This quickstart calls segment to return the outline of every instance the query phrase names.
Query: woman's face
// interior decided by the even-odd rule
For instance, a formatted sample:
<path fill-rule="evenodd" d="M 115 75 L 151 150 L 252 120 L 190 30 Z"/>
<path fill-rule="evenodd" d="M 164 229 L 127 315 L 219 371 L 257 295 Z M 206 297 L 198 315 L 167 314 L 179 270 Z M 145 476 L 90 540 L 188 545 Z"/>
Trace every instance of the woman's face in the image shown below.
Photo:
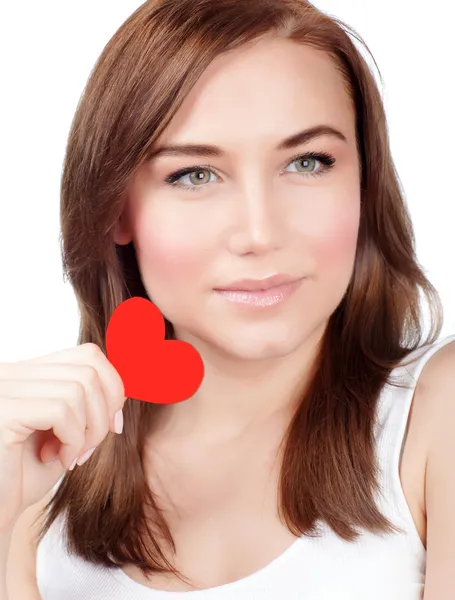
<path fill-rule="evenodd" d="M 360 211 L 360 174 L 355 138 L 355 113 L 340 76 L 327 54 L 290 41 L 271 38 L 219 57 L 204 73 L 159 141 L 157 147 L 194 144 L 217 146 L 221 155 L 162 153 L 144 166 L 134 180 L 124 217 L 116 234 L 116 243 L 134 242 L 143 282 L 151 300 L 174 326 L 178 338 L 189 341 L 199 349 L 215 349 L 233 357 L 245 359 L 273 358 L 293 352 L 325 325 L 346 291 L 354 266 Z M 223 293 L 216 290 L 243 286 L 234 282 L 246 279 L 260 280 L 276 274 L 285 274 L 298 281 L 285 291 Z M 327 134 L 287 147 L 278 148 L 284 139 L 320 124 L 338 130 L 346 139 Z M 330 168 L 319 157 L 296 158 L 310 152 L 330 154 L 335 162 Z M 173 186 L 165 181 L 172 173 L 187 168 L 191 173 L 179 177 Z"/>

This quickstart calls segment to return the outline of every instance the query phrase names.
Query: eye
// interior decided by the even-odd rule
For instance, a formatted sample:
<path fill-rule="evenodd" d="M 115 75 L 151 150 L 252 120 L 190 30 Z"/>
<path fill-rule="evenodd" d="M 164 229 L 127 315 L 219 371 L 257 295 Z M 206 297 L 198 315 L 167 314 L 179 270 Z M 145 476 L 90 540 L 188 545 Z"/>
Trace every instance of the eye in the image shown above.
<path fill-rule="evenodd" d="M 217 177 L 215 170 L 210 164 L 205 166 L 194 166 L 185 168 L 170 174 L 165 178 L 165 182 L 169 185 L 188 191 L 196 192 L 203 189 L 204 185 L 214 182 L 210 175 Z M 324 152 L 312 152 L 301 155 L 296 155 L 287 166 L 297 163 L 297 170 L 292 172 L 307 176 L 315 177 L 323 174 L 334 166 L 335 159 L 331 154 Z M 318 169 L 314 167 L 314 163 L 321 163 L 322 167 Z M 186 182 L 183 179 L 188 178 Z"/>
<path fill-rule="evenodd" d="M 323 152 L 319 153 L 311 152 L 313 153 L 307 153 L 293 158 L 289 165 L 290 166 L 296 163 L 297 170 L 293 172 L 314 177 L 321 175 L 333 167 L 335 160 L 331 154 Z M 318 168 L 316 163 L 320 163 L 323 167 Z"/>
<path fill-rule="evenodd" d="M 184 190 L 195 191 L 199 188 L 203 187 L 206 184 L 214 181 L 210 179 L 210 175 L 215 175 L 212 167 L 210 166 L 205 167 L 201 166 L 195 166 L 183 169 L 169 175 L 165 180 L 165 182 L 176 187 L 183 188 Z"/>

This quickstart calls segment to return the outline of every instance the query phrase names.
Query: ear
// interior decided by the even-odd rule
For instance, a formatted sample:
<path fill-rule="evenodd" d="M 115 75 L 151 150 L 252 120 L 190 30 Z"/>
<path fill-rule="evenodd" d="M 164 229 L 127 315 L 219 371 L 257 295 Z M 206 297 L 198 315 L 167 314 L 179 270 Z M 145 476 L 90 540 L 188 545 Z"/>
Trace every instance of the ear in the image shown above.
<path fill-rule="evenodd" d="M 114 242 L 118 245 L 127 245 L 132 241 L 132 237 L 130 229 L 127 225 L 125 215 L 122 215 L 115 226 L 113 238 L 114 238 Z"/>

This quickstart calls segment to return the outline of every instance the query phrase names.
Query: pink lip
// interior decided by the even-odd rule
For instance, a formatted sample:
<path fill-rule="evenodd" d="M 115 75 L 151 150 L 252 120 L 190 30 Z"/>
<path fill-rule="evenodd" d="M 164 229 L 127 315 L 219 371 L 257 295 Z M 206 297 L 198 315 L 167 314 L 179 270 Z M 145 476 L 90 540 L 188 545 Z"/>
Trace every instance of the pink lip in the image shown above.
<path fill-rule="evenodd" d="M 287 282 L 277 285 L 270 286 L 270 280 L 267 281 L 267 288 L 244 289 L 216 289 L 215 291 L 231 303 L 250 308 L 259 309 L 263 309 L 280 304 L 289 298 L 297 289 L 304 278 L 290 280 L 288 277 Z M 253 286 L 258 284 L 258 281 L 249 280 L 241 283 L 244 286 L 248 285 Z M 263 279 L 262 286 L 265 286 Z M 239 282 L 234 285 L 241 285 Z"/>
<path fill-rule="evenodd" d="M 227 291 L 261 291 L 284 285 L 293 283 L 301 279 L 301 278 L 283 274 L 279 274 L 261 279 L 247 279 L 239 280 L 225 286 L 216 287 L 216 291 L 224 290 Z"/>

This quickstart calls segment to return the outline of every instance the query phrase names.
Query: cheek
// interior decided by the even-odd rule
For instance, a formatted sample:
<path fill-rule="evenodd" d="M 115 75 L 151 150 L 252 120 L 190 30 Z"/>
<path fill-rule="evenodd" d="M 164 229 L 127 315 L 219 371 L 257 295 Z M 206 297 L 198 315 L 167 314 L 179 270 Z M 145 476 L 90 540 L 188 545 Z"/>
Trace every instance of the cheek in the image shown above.
<path fill-rule="evenodd" d="M 358 235 L 360 212 L 360 200 L 339 203 L 340 209 L 333 208 L 330 215 L 326 215 L 319 221 L 319 225 L 312 230 L 311 243 L 312 254 L 322 277 L 325 272 L 335 280 L 349 278 L 354 264 Z"/>
<path fill-rule="evenodd" d="M 330 268 L 346 266 L 347 268 L 351 268 L 351 264 L 354 260 L 357 242 L 358 224 L 350 222 L 339 222 L 318 238 L 316 242 L 316 251 L 318 259 L 318 263 L 322 266 L 326 266 Z"/>
<path fill-rule="evenodd" d="M 144 225 L 136 229 L 135 245 L 138 262 L 144 283 L 151 295 L 155 289 L 159 294 L 163 290 L 172 289 L 173 292 L 177 291 L 182 292 L 181 286 L 190 281 L 194 282 L 195 278 L 200 279 L 207 264 L 207 242 L 188 221 L 177 220 L 173 219 L 171 224 L 165 220 L 148 217 L 140 220 Z"/>

